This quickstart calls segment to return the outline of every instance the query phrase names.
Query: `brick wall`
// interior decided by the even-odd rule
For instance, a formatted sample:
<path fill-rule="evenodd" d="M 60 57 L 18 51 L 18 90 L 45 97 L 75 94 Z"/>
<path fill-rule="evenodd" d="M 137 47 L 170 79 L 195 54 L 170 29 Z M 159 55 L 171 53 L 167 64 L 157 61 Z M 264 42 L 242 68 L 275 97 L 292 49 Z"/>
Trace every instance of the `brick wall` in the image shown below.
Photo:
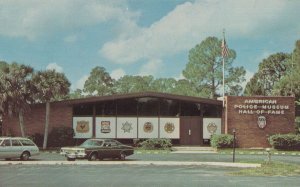
<path fill-rule="evenodd" d="M 24 115 L 24 127 L 26 136 L 28 136 L 32 135 L 36 133 L 44 134 L 45 120 L 45 112 L 46 108 L 45 104 L 39 104 L 35 105 L 32 105 L 30 111 L 29 111 L 25 114 Z M 72 107 L 65 104 L 59 103 L 51 103 L 50 106 L 50 114 L 49 133 L 53 127 L 58 127 L 65 126 L 72 127 Z M 4 117 L 3 124 L 3 135 L 21 136 L 21 135 L 18 116 L 13 116 L 12 118 L 8 117 Z"/>
<path fill-rule="evenodd" d="M 227 128 L 229 134 L 233 134 L 232 133 L 234 127 L 236 130 L 237 143 L 239 147 L 251 148 L 252 147 L 270 147 L 267 139 L 270 135 L 277 134 L 284 134 L 292 132 L 295 132 L 295 127 L 294 123 L 295 117 L 295 110 L 294 97 L 242 97 L 228 96 L 226 102 Z M 264 116 L 266 120 L 266 126 L 263 128 L 259 128 L 258 123 L 258 116 Z"/>

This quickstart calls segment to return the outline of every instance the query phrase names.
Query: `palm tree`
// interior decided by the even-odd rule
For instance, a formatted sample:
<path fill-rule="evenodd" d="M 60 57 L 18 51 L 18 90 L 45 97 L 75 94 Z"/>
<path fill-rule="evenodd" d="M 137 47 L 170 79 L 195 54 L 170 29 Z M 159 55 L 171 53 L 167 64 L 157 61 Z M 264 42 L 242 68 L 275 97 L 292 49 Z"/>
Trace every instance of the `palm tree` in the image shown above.
<path fill-rule="evenodd" d="M 29 105 L 33 102 L 32 92 L 33 86 L 31 80 L 33 73 L 33 68 L 29 66 L 17 64 L 18 63 L 6 64 L 2 63 L 0 70 L 0 111 L 5 115 L 11 116 L 14 114 L 19 114 L 19 123 L 22 137 L 26 136 L 25 135 L 23 115 L 29 109 Z"/>
<path fill-rule="evenodd" d="M 33 82 L 35 86 L 37 91 L 35 95 L 36 100 L 42 102 L 46 103 L 46 110 L 45 129 L 44 136 L 43 149 L 46 149 L 47 145 L 48 137 L 49 122 L 50 112 L 50 103 L 51 101 L 60 100 L 69 93 L 70 82 L 68 80 L 63 73 L 59 73 L 54 70 L 48 70 L 46 71 L 40 71 L 36 73 L 33 77 Z"/>

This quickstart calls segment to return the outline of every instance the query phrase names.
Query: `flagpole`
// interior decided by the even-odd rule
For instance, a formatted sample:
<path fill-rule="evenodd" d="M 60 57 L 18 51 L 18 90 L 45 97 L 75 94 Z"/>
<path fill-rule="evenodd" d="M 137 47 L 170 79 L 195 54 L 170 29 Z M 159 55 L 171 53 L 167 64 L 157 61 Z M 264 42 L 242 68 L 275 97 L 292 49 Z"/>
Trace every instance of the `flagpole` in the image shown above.
<path fill-rule="evenodd" d="M 225 55 L 222 55 L 222 63 L 223 67 L 222 71 L 223 81 L 223 109 L 225 106 Z M 225 41 L 225 29 L 223 29 L 223 41 Z"/>

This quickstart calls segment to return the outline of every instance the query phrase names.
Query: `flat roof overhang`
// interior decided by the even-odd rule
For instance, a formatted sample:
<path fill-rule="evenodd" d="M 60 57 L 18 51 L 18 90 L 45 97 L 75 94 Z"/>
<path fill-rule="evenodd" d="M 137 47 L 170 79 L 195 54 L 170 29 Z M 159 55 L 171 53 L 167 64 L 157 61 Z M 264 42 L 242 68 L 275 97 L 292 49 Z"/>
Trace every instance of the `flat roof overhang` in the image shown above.
<path fill-rule="evenodd" d="M 57 103 L 71 105 L 85 104 L 92 103 L 108 101 L 125 99 L 138 98 L 151 97 L 168 99 L 185 101 L 190 102 L 208 104 L 222 106 L 222 101 L 214 99 L 209 99 L 197 97 L 189 96 L 185 96 L 173 94 L 166 93 L 152 92 L 141 92 L 137 93 L 119 94 L 114 95 L 100 96 L 96 96 L 83 98 L 66 100 L 62 101 L 54 102 L 52 103 Z"/>

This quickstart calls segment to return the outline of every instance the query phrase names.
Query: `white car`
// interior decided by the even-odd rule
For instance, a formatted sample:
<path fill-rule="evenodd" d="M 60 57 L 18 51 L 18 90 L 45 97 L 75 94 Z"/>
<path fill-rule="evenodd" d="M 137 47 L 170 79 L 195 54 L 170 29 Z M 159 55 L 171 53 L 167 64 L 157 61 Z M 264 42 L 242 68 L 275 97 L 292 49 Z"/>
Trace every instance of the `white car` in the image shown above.
<path fill-rule="evenodd" d="M 32 156 L 38 155 L 39 153 L 39 149 L 34 142 L 27 138 L 19 137 L 0 137 L 0 159 L 3 159 L 8 160 L 14 158 L 19 158 L 24 161 L 29 159 Z"/>

